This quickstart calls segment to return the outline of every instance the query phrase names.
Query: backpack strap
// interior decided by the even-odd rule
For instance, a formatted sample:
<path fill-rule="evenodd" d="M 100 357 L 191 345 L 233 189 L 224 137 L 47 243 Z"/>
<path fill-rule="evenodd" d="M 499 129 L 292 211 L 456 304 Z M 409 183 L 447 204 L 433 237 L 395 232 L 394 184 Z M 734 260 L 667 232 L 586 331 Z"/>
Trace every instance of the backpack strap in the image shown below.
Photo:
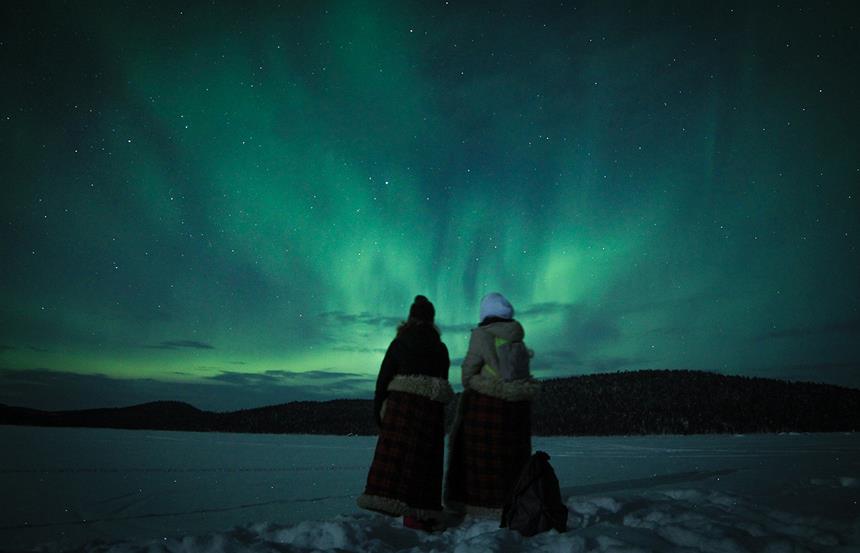
<path fill-rule="evenodd" d="M 493 376 L 500 379 L 499 372 L 488 363 L 483 366 L 482 371 L 486 371 Z M 494 347 L 496 350 L 496 354 L 498 358 L 498 347 L 509 342 L 509 341 L 495 335 L 494 340 Z"/>

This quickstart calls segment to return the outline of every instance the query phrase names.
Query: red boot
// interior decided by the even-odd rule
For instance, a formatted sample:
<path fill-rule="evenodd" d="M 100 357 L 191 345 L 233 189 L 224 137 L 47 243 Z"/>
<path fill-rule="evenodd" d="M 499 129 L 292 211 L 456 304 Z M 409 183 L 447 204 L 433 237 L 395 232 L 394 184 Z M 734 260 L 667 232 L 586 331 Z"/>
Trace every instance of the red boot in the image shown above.
<path fill-rule="evenodd" d="M 403 516 L 403 526 L 410 528 L 420 530 L 427 532 L 432 532 L 432 526 L 429 521 L 420 520 L 414 517 L 410 516 Z"/>

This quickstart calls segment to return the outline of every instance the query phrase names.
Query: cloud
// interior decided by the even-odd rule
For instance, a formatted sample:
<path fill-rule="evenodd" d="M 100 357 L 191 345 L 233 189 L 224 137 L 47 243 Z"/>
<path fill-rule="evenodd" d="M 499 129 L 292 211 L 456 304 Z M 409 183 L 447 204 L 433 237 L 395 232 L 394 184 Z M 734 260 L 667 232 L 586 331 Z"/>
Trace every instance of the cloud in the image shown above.
<path fill-rule="evenodd" d="M 248 373 L 232 371 L 222 371 L 216 375 L 205 377 L 205 380 L 229 384 L 242 387 L 308 385 L 313 382 L 315 386 L 320 386 L 323 381 L 326 386 L 352 384 L 366 384 L 371 382 L 371 377 L 355 373 L 351 373 L 323 370 L 305 371 L 268 370 L 260 373 Z"/>
<path fill-rule="evenodd" d="M 385 331 L 393 339 L 397 327 L 403 320 L 403 318 L 373 314 L 367 311 L 359 313 L 349 313 L 342 311 L 329 311 L 318 314 L 319 328 L 321 335 L 325 336 L 326 348 L 338 351 L 343 351 L 353 353 L 382 353 L 386 350 L 368 346 Z"/>
<path fill-rule="evenodd" d="M 372 398 L 375 376 L 339 372 L 315 371 L 304 373 L 274 370 L 259 374 L 244 374 L 227 371 L 213 377 L 183 382 L 170 382 L 147 378 L 127 379 L 114 378 L 103 374 L 83 374 L 47 369 L 22 369 L 0 368 L 0 403 L 49 410 L 63 410 L 126 406 L 158 400 L 184 401 L 204 410 L 229 411 L 304 400 L 327 400 L 339 398 Z M 191 376 L 187 371 L 174 371 L 176 375 Z"/>
<path fill-rule="evenodd" d="M 404 321 L 405 317 L 399 317 L 379 315 L 374 315 L 368 312 L 354 313 L 348 313 L 341 311 L 327 311 L 318 315 L 323 320 L 323 324 L 330 327 L 338 327 L 359 326 L 370 327 L 374 329 L 392 329 L 392 333 Z M 442 334 L 469 333 L 477 324 L 473 322 L 461 322 L 463 323 L 441 324 L 437 325 Z M 359 346 L 347 346 L 334 347 L 333 349 L 341 351 L 373 352 L 386 351 L 378 348 L 363 348 Z"/>
<path fill-rule="evenodd" d="M 339 372 L 332 370 L 314 370 L 301 373 L 296 373 L 305 378 L 318 379 L 339 379 L 343 380 L 350 379 L 365 380 L 369 378 L 368 376 L 356 373 Z"/>
<path fill-rule="evenodd" d="M 329 311 L 318 314 L 325 324 L 348 325 L 362 325 L 374 327 L 395 327 L 401 323 L 404 319 L 399 317 L 376 315 L 368 312 L 354 313 L 347 313 L 343 311 Z"/>
<path fill-rule="evenodd" d="M 467 333 L 477 326 L 475 323 L 458 323 L 456 324 L 451 324 L 439 325 L 440 332 L 443 334 L 448 334 Z"/>
<path fill-rule="evenodd" d="M 170 340 L 168 341 L 163 341 L 156 345 L 147 345 L 146 348 L 155 349 L 165 349 L 174 350 L 183 348 L 198 349 L 215 349 L 215 347 L 210 344 L 204 342 L 192 340 Z"/>
<path fill-rule="evenodd" d="M 166 384 L 147 379 L 138 379 L 131 381 L 110 378 L 102 374 L 81 374 L 50 370 L 46 368 L 30 369 L 17 369 L 1 368 L 0 373 L 0 402 L 12 405 L 52 410 L 75 409 L 102 407 L 112 407 L 135 404 L 156 399 L 180 399 L 186 401 L 192 397 L 184 397 L 169 388 Z"/>
<path fill-rule="evenodd" d="M 569 314 L 578 310 L 585 310 L 584 304 L 579 304 L 555 302 L 545 302 L 528 305 L 524 308 L 515 308 L 515 316 L 518 320 L 529 319 L 534 319 L 557 314 Z M 477 321 L 475 322 L 470 322 L 450 324 L 443 324 L 439 325 L 441 330 L 445 333 L 464 333 L 469 332 L 477 326 Z"/>
<path fill-rule="evenodd" d="M 581 304 L 554 302 L 546 302 L 540 303 L 532 304 L 523 309 L 516 309 L 514 314 L 518 317 L 539 317 L 563 313 L 567 313 L 582 308 Z"/>
<path fill-rule="evenodd" d="M 27 346 L 25 349 L 28 351 L 39 353 L 51 353 L 51 350 L 39 347 L 33 346 Z M 22 349 L 16 346 L 6 345 L 0 345 L 0 354 L 10 351 L 19 351 Z"/>
<path fill-rule="evenodd" d="M 526 326 L 526 342 L 535 349 L 532 367 L 533 372 L 542 377 L 549 377 L 598 372 L 608 372 L 637 367 L 652 360 L 639 357 L 606 356 L 604 352 L 611 351 L 613 346 L 624 340 L 626 333 L 622 333 L 622 320 L 626 313 L 640 309 L 655 309 L 664 305 L 656 303 L 648 305 L 625 305 L 621 308 L 600 304 L 592 305 L 582 302 L 544 302 L 527 305 L 515 311 L 515 316 Z M 551 316 L 560 317 L 558 323 L 549 328 L 543 328 L 544 335 L 529 334 L 529 324 L 537 319 Z M 541 349 L 540 344 L 562 344 L 562 347 L 548 350 Z M 462 359 L 452 362 L 452 366 L 457 366 Z M 466 325 L 469 329 L 475 325 Z"/>
<path fill-rule="evenodd" d="M 540 351 L 536 351 L 531 363 L 533 368 L 550 369 L 568 369 L 581 366 L 582 361 L 580 353 L 572 349 L 555 349 L 557 350 Z"/>
<path fill-rule="evenodd" d="M 372 314 L 368 312 L 354 313 L 347 313 L 343 311 L 328 311 L 318 315 L 329 332 L 329 341 L 340 344 L 335 346 L 327 346 L 328 350 L 360 353 L 385 354 L 386 348 L 368 346 L 363 343 L 349 343 L 357 336 L 377 336 L 378 331 L 388 329 L 390 333 L 389 339 L 394 339 L 395 330 L 403 321 L 404 317 L 398 317 Z M 441 335 L 462 333 L 467 333 L 475 327 L 475 323 L 458 323 L 456 324 L 442 324 L 438 325 Z"/>
<path fill-rule="evenodd" d="M 280 384 L 284 379 L 281 375 L 271 373 L 278 373 L 283 371 L 267 371 L 264 373 L 247 373 L 231 371 L 223 371 L 216 375 L 204 377 L 207 380 L 221 382 L 240 386 L 244 386 L 264 384 Z"/>
<path fill-rule="evenodd" d="M 51 353 L 51 350 L 43 348 L 32 346 L 28 346 L 28 350 L 39 353 Z"/>
<path fill-rule="evenodd" d="M 762 340 L 826 335 L 835 334 L 851 334 L 860 333 L 860 319 L 855 319 L 844 321 L 835 321 L 814 325 L 775 330 L 759 335 L 757 339 Z"/>
<path fill-rule="evenodd" d="M 373 353 L 382 354 L 386 353 L 387 349 L 385 348 L 374 348 L 365 346 L 341 345 L 339 346 L 334 346 L 328 349 L 335 351 L 341 351 L 359 353 Z"/>
<path fill-rule="evenodd" d="M 642 332 L 643 335 L 654 336 L 666 336 L 689 335 L 694 328 L 690 326 L 665 326 L 661 327 L 658 327 L 646 330 Z"/>
<path fill-rule="evenodd" d="M 593 315 L 581 321 L 578 327 L 574 329 L 573 336 L 577 343 L 599 344 L 609 341 L 615 341 L 622 335 L 617 323 L 613 318 L 601 315 Z"/>

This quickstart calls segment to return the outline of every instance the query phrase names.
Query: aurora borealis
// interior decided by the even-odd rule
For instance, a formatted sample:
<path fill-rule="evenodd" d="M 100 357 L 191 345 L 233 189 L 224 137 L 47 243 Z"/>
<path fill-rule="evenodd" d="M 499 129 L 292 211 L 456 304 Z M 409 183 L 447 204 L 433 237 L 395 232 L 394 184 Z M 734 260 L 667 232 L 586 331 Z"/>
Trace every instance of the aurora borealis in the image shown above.
<path fill-rule="evenodd" d="M 43 408 L 86 408 L 174 398 L 217 411 L 311 398 L 368 397 L 385 348 L 418 292 L 431 298 L 455 368 L 462 356 L 484 292 L 501 291 L 515 304 L 540 378 L 621 370 L 683 368 L 860 386 L 860 275 L 858 11 L 851 3 L 778 4 L 634 2 L 475 3 L 451 2 L 376 2 L 6 3 L 2 11 L 0 118 L 3 193 L 0 286 L 0 403 Z"/>

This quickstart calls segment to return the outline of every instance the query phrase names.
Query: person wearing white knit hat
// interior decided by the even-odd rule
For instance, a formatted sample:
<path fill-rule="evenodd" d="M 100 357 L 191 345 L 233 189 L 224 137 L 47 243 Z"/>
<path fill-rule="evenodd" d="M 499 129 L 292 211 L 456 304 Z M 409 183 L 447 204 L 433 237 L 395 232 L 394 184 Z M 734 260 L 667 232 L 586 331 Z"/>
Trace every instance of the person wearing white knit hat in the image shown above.
<path fill-rule="evenodd" d="M 467 353 L 461 365 L 461 375 L 464 391 L 460 398 L 449 438 L 448 468 L 443 494 L 445 506 L 454 511 L 479 516 L 500 517 L 502 508 L 522 468 L 531 456 L 531 402 L 541 385 L 531 378 L 528 369 L 530 352 L 523 343 L 524 329 L 514 318 L 514 307 L 501 293 L 493 292 L 484 296 L 480 305 L 478 326 L 472 330 Z"/>
<path fill-rule="evenodd" d="M 494 317 L 502 319 L 513 319 L 514 313 L 514 309 L 508 300 L 501 294 L 497 292 L 493 292 L 486 295 L 482 300 L 480 306 L 480 321 L 482 322 L 490 317 Z"/>

